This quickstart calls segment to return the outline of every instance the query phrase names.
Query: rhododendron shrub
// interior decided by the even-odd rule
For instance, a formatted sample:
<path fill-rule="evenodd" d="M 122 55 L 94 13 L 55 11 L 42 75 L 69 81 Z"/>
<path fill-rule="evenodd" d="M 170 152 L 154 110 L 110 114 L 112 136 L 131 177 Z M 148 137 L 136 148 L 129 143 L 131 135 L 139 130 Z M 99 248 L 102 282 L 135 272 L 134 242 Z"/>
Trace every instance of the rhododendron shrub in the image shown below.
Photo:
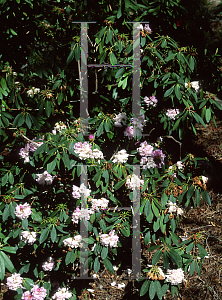
<path fill-rule="evenodd" d="M 88 60 L 99 65 L 108 61 L 109 66 L 89 72 L 90 87 L 95 86 L 95 92 L 89 92 L 87 119 L 80 115 L 79 98 L 84 89 L 81 80 L 80 62 L 83 55 L 81 51 L 80 25 L 70 24 L 70 19 L 76 17 L 76 3 L 64 0 L 57 6 L 43 2 L 36 1 L 37 8 L 47 16 L 40 14 L 33 15 L 34 41 L 25 48 L 26 57 L 23 65 L 7 62 L 3 56 L 0 66 L 2 72 L 0 92 L 1 105 L 1 137 L 4 145 L 0 157 L 2 177 L 0 183 L 1 192 L 0 237 L 0 279 L 4 280 L 6 271 L 11 273 L 6 282 L 11 295 L 16 299 L 76 299 L 75 278 L 86 274 L 91 278 L 105 269 L 113 274 L 117 261 L 123 270 L 128 268 L 124 261 L 120 261 L 124 254 L 123 247 L 132 248 L 132 238 L 139 232 L 137 243 L 151 253 L 148 258 L 142 258 L 139 279 L 133 271 L 127 272 L 136 278 L 141 297 L 148 292 L 152 300 L 156 294 L 161 300 L 169 289 L 176 294 L 176 287 L 184 281 L 184 274 L 189 271 L 191 275 L 196 271 L 201 276 L 201 265 L 207 253 L 200 241 L 193 236 L 183 237 L 178 235 L 177 226 L 185 210 L 199 205 L 201 200 L 211 203 L 206 189 L 207 176 L 196 174 L 202 160 L 189 154 L 179 160 L 175 157 L 170 160 L 165 148 L 167 141 L 164 136 L 172 137 L 177 142 L 189 133 L 189 127 L 195 132 L 195 122 L 205 125 L 213 117 L 215 104 L 211 98 L 203 100 L 196 93 L 198 84 L 191 81 L 196 60 L 195 56 L 168 36 L 152 36 L 152 24 L 138 24 L 137 40 L 133 42 L 133 27 L 118 28 L 117 22 L 123 14 L 127 21 L 132 21 L 129 12 L 132 7 L 115 2 L 116 14 L 99 20 L 96 29 L 88 32 L 89 43 Z M 140 81 L 139 114 L 132 114 L 132 87 L 133 81 L 133 46 L 134 42 L 140 44 L 141 68 Z M 197 256 L 189 254 L 194 247 L 199 250 Z M 6 2 L 2 1 L 3 13 L 7 15 Z M 60 34 L 63 28 L 73 34 Z M 138 215 L 140 223 L 140 228 L 135 228 Z M 139 11 L 145 8 L 133 3 Z M 28 27 L 24 35 L 30 38 Z M 125 284 L 118 284 L 118 288 L 124 288 Z M 6 32 L 16 32 L 10 27 Z M 27 1 L 26 6 L 32 5 L 32 1 Z M 119 63 L 125 66 L 113 67 Z"/>

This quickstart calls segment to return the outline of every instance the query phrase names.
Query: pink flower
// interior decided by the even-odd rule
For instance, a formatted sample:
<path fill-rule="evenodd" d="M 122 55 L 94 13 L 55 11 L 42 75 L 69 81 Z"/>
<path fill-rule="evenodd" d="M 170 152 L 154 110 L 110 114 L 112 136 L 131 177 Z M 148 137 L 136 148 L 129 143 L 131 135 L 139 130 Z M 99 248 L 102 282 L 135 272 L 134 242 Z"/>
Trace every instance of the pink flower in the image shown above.
<path fill-rule="evenodd" d="M 126 128 L 124 132 L 124 135 L 128 137 L 128 139 L 130 139 L 134 138 L 135 134 L 135 130 L 133 126 L 130 126 Z"/>
<path fill-rule="evenodd" d="M 138 151 L 140 155 L 143 156 L 151 156 L 153 150 L 153 146 L 150 145 L 145 141 L 141 143 L 139 148 L 137 148 L 137 153 Z"/>
<path fill-rule="evenodd" d="M 90 134 L 92 135 L 89 135 L 89 141 L 94 141 L 94 135 Z"/>
<path fill-rule="evenodd" d="M 146 33 L 151 33 L 152 32 L 150 26 L 149 28 L 149 24 L 145 24 L 144 29 L 144 31 L 148 32 Z"/>
<path fill-rule="evenodd" d="M 31 288 L 32 296 L 33 296 L 35 300 L 43 300 L 45 299 L 47 290 L 43 287 L 39 288 L 39 286 L 38 285 L 34 285 L 32 289 Z"/>
<path fill-rule="evenodd" d="M 165 165 L 164 164 L 164 158 L 167 156 L 162 152 L 163 151 L 158 149 L 152 152 L 152 156 L 158 168 L 161 168 L 161 164 Z"/>
<path fill-rule="evenodd" d="M 22 296 L 21 300 L 33 300 L 33 298 L 30 292 L 31 291 L 27 291 L 23 293 Z"/>
<path fill-rule="evenodd" d="M 31 206 L 27 203 L 22 204 L 24 205 L 17 205 L 15 209 L 15 213 L 16 217 L 17 217 L 22 220 L 25 219 L 26 219 L 31 215 L 32 211 L 31 210 Z"/>

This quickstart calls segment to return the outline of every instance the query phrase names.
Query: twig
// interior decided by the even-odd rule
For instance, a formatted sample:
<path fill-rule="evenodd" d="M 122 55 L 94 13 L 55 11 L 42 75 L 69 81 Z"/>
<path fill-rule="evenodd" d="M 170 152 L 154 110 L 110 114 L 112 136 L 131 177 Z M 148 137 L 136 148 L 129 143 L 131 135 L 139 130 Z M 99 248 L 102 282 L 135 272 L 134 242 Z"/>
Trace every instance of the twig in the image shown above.
<path fill-rule="evenodd" d="M 221 300 L 221 297 L 215 292 L 213 288 L 207 285 L 206 282 L 199 277 L 198 278 L 209 290 L 213 292 L 214 296 L 218 299 Z"/>
<path fill-rule="evenodd" d="M 205 227 L 209 227 L 214 225 L 204 225 L 206 226 L 197 227 L 199 228 L 190 229 L 190 231 L 192 231 L 204 228 Z"/>
<path fill-rule="evenodd" d="M 174 137 L 170 136 L 162 136 L 165 137 L 170 138 L 174 140 L 174 141 L 180 145 L 180 161 L 181 159 L 181 153 L 182 147 L 182 143 L 176 140 Z"/>
<path fill-rule="evenodd" d="M 20 134 L 23 138 L 27 140 L 31 143 L 37 145 L 35 146 L 39 146 L 39 144 L 31 140 L 24 135 L 20 132 Z"/>

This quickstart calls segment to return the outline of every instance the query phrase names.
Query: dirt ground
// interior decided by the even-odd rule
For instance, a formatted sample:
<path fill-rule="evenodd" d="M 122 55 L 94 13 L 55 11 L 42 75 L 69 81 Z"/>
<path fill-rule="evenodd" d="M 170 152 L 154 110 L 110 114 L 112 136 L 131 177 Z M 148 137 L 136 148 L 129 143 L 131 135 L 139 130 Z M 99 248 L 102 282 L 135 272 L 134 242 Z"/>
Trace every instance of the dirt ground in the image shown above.
<path fill-rule="evenodd" d="M 184 235 L 185 231 L 189 235 L 196 233 L 201 234 L 201 243 L 206 249 L 209 255 L 204 261 L 201 278 L 196 272 L 192 277 L 187 273 L 185 277 L 186 281 L 182 284 L 178 295 L 172 298 L 170 291 L 166 294 L 165 299 L 170 300 L 207 300 L 222 299 L 222 257 L 221 253 L 222 249 L 222 159 L 222 118 L 219 114 L 216 118 L 217 128 L 212 121 L 206 128 L 200 125 L 196 126 L 198 137 L 194 136 L 192 145 L 193 149 L 199 157 L 208 157 L 212 166 L 206 175 L 210 178 L 207 187 L 211 199 L 212 205 L 202 204 L 196 209 L 191 209 L 184 213 L 181 219 L 177 233 L 179 235 Z M 96 299 L 100 300 L 127 299 L 147 299 L 148 295 L 139 298 L 139 289 L 138 282 L 132 279 L 123 279 L 127 276 L 123 269 L 118 269 L 113 275 L 105 270 L 97 274 L 97 278 L 93 280 L 76 280 L 74 285 L 78 291 L 78 299 Z M 11 299 L 3 281 L 1 284 L 0 300 L 7 300 Z M 126 251 L 124 259 L 130 258 L 129 252 Z M 120 283 L 124 283 L 126 287 L 118 288 Z M 146 253 L 142 253 L 142 257 L 145 257 Z M 129 263 L 128 268 L 132 268 Z M 116 282 L 114 286 L 110 284 Z M 89 291 L 86 289 L 92 289 L 93 291 Z"/>

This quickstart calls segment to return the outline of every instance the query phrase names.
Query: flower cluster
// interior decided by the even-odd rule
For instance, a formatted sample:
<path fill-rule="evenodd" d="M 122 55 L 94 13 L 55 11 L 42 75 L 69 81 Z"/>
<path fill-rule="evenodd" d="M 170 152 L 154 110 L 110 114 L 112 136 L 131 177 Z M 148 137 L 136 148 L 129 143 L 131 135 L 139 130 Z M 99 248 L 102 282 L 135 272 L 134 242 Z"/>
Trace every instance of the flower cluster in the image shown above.
<path fill-rule="evenodd" d="M 119 127 L 123 127 L 121 126 L 126 125 L 125 121 L 123 121 L 127 119 L 127 118 L 125 113 L 120 113 L 117 115 L 115 115 L 114 120 L 114 126 Z"/>
<path fill-rule="evenodd" d="M 55 135 L 57 131 L 61 134 L 62 134 L 62 130 L 66 130 L 67 128 L 67 126 L 63 123 L 60 121 L 56 123 L 53 130 L 52 131 L 53 134 Z"/>
<path fill-rule="evenodd" d="M 134 126 L 142 131 L 144 126 L 145 126 L 145 125 L 147 121 L 146 119 L 145 121 L 145 115 L 143 114 L 142 113 L 139 117 L 135 118 L 131 118 L 131 121 Z"/>
<path fill-rule="evenodd" d="M 99 159 L 104 159 L 102 151 L 101 151 L 96 148 L 92 150 L 92 145 L 87 142 L 77 142 L 74 146 L 74 152 L 77 154 L 79 154 L 79 158 L 82 160 L 87 160 L 85 159 L 90 158 L 94 160 L 96 159 L 101 160 Z"/>
<path fill-rule="evenodd" d="M 45 173 L 40 174 L 36 174 L 37 177 L 36 180 L 39 184 L 44 186 L 45 184 L 47 185 L 51 185 L 53 181 L 56 176 L 53 176 L 46 171 L 43 172 Z"/>
<path fill-rule="evenodd" d="M 112 230 L 108 233 L 110 234 L 100 234 L 100 241 L 102 245 L 107 246 L 113 247 L 117 247 L 117 243 L 119 239 L 118 235 L 115 234 L 115 230 Z"/>
<path fill-rule="evenodd" d="M 156 107 L 158 101 L 156 97 L 153 95 L 149 97 L 145 96 L 144 99 L 144 101 L 148 107 L 153 106 L 151 107 Z"/>
<path fill-rule="evenodd" d="M 32 289 L 31 288 L 32 295 L 32 299 L 35 300 L 44 300 L 47 294 L 47 290 L 43 287 L 39 288 L 39 286 L 38 285 L 34 285 Z"/>
<path fill-rule="evenodd" d="M 41 91 L 39 90 L 41 89 L 33 87 L 27 91 L 27 95 L 30 97 L 32 97 L 36 94 L 37 94 Z"/>
<path fill-rule="evenodd" d="M 154 150 L 153 146 L 152 146 L 145 141 L 141 143 L 139 148 L 137 148 L 137 152 L 142 156 L 140 163 L 143 169 L 151 168 L 155 168 L 156 167 L 161 168 L 162 165 L 164 165 L 165 154 L 160 149 Z"/>
<path fill-rule="evenodd" d="M 176 203 L 172 203 L 171 201 L 168 201 L 168 207 L 169 205 L 168 210 L 169 213 L 175 212 L 179 215 L 182 215 L 183 214 L 183 210 L 179 207 L 178 207 Z"/>
<path fill-rule="evenodd" d="M 107 208 L 108 206 L 109 200 L 108 200 L 104 198 L 99 198 L 101 199 L 91 199 L 92 209 L 92 210 L 96 210 L 99 211 L 99 209 L 102 209 L 103 210 Z"/>
<path fill-rule="evenodd" d="M 57 292 L 53 295 L 52 299 L 58 300 L 62 300 L 69 299 L 72 297 L 72 293 L 70 292 L 69 292 L 68 288 L 64 287 L 63 288 L 59 288 Z"/>
<path fill-rule="evenodd" d="M 32 142 L 29 143 L 25 145 L 25 147 L 20 149 L 19 154 L 20 157 L 24 159 L 24 162 L 28 162 L 30 161 L 29 156 L 29 152 L 32 151 L 30 152 L 35 152 L 39 146 L 40 147 L 43 143 L 44 142 L 37 142 L 33 141 L 36 139 L 33 139 Z"/>
<path fill-rule="evenodd" d="M 175 120 L 176 116 L 180 113 L 179 109 L 168 109 L 166 113 L 166 114 L 170 119 Z"/>
<path fill-rule="evenodd" d="M 114 160 L 113 158 L 113 163 L 115 163 L 122 164 L 127 162 L 129 155 L 129 153 L 128 155 L 125 149 L 122 150 L 118 151 L 114 156 L 113 154 Z"/>
<path fill-rule="evenodd" d="M 81 197 L 81 193 L 84 197 L 88 198 L 91 192 L 91 191 L 92 190 L 88 189 L 87 188 L 84 184 L 83 182 L 80 186 L 80 187 L 75 186 L 77 185 L 73 185 L 72 190 L 73 188 L 72 195 L 75 199 L 79 199 Z"/>
<path fill-rule="evenodd" d="M 127 126 L 124 132 L 124 136 L 125 136 L 129 137 L 127 138 L 130 139 L 134 138 L 135 134 L 135 130 L 133 126 L 129 126 L 128 128 Z"/>
<path fill-rule="evenodd" d="M 192 87 L 195 91 L 196 92 L 198 92 L 200 88 L 200 86 L 199 81 L 191 81 L 193 82 L 185 83 L 185 87 L 188 88 Z"/>
<path fill-rule="evenodd" d="M 15 213 L 16 217 L 17 217 L 22 220 L 25 219 L 26 219 L 31 215 L 32 211 L 31 210 L 31 206 L 27 203 L 22 204 L 24 205 L 17 205 L 15 209 Z"/>
<path fill-rule="evenodd" d="M 51 257 L 50 257 L 46 260 L 48 261 L 43 262 L 42 267 L 44 271 L 51 271 L 53 270 L 55 266 L 55 262 L 53 258 Z"/>
<path fill-rule="evenodd" d="M 12 274 L 12 276 L 8 277 L 7 280 L 6 284 L 10 290 L 14 290 L 15 292 L 18 288 L 22 287 L 23 278 L 22 278 L 20 274 L 14 273 L 16 274 Z"/>
<path fill-rule="evenodd" d="M 73 213 L 72 215 L 72 219 L 71 219 L 74 223 L 78 224 L 79 222 L 79 220 L 83 220 L 88 221 L 90 219 L 90 215 L 94 213 L 95 212 L 90 209 L 86 208 L 87 209 L 83 208 L 80 209 L 78 205 L 77 207 Z"/>
<path fill-rule="evenodd" d="M 80 235 L 76 235 L 76 236 L 72 238 L 72 237 L 64 239 L 63 242 L 64 246 L 69 246 L 67 247 L 74 248 L 81 247 L 82 236 Z"/>
<path fill-rule="evenodd" d="M 36 240 L 37 233 L 36 232 L 22 231 L 21 234 L 21 240 L 26 243 L 32 245 Z"/>
<path fill-rule="evenodd" d="M 180 267 L 179 269 L 167 270 L 166 279 L 169 282 L 173 285 L 177 285 L 183 282 L 184 280 L 184 272 Z"/>
<path fill-rule="evenodd" d="M 128 175 L 126 179 L 126 185 L 128 189 L 135 190 L 136 188 L 140 188 L 140 186 L 143 186 L 144 182 L 144 180 L 140 179 L 137 175 L 133 174 L 129 175 Z"/>
<path fill-rule="evenodd" d="M 149 28 L 149 24 L 145 24 L 144 28 L 143 29 L 143 25 L 141 24 L 136 28 L 142 31 L 145 31 L 150 34 L 152 32 L 150 26 Z"/>

